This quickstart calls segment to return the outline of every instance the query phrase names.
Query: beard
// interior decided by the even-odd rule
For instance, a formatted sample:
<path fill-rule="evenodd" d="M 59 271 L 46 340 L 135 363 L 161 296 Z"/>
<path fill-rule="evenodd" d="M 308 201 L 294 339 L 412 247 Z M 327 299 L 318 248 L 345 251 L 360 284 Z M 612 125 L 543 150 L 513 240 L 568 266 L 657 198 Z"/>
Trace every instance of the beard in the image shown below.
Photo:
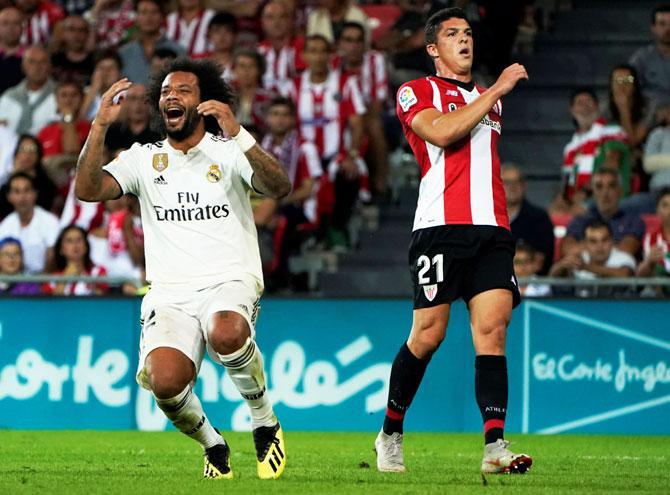
<path fill-rule="evenodd" d="M 200 122 L 201 117 L 197 112 L 195 108 L 190 108 L 185 111 L 185 119 L 184 123 L 180 129 L 170 130 L 167 126 L 164 119 L 161 119 L 164 131 L 168 136 L 177 141 L 182 141 L 191 136 Z"/>

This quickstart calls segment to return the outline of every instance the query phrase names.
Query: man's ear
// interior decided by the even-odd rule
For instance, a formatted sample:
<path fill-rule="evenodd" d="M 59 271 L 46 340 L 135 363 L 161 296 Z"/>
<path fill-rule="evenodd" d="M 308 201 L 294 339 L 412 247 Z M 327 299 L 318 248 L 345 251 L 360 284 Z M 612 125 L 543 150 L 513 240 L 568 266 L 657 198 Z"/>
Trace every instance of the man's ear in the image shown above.
<path fill-rule="evenodd" d="M 439 58 L 437 47 L 435 44 L 429 44 L 426 46 L 426 50 L 429 56 L 434 59 Z"/>

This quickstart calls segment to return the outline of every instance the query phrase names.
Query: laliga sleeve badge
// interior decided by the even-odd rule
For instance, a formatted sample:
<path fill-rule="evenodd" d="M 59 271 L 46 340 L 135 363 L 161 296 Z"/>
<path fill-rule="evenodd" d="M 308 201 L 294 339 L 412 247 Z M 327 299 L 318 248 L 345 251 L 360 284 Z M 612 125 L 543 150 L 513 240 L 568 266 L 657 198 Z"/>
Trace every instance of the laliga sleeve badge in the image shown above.
<path fill-rule="evenodd" d="M 168 168 L 168 153 L 159 153 L 153 155 L 153 161 L 152 166 L 156 171 L 161 172 Z"/>
<path fill-rule="evenodd" d="M 424 294 L 427 300 L 432 302 L 436 296 L 438 289 L 438 288 L 437 284 L 433 284 L 429 285 L 424 285 L 423 288 Z"/>
<path fill-rule="evenodd" d="M 418 100 L 413 90 L 410 86 L 405 86 L 399 91 L 398 96 L 398 102 L 403 111 L 407 111 L 410 107 L 418 102 Z"/>
<path fill-rule="evenodd" d="M 222 177 L 222 173 L 219 167 L 219 165 L 213 164 L 214 165 L 210 165 L 209 169 L 206 176 L 207 176 L 207 180 L 213 183 L 216 183 L 220 181 Z"/>

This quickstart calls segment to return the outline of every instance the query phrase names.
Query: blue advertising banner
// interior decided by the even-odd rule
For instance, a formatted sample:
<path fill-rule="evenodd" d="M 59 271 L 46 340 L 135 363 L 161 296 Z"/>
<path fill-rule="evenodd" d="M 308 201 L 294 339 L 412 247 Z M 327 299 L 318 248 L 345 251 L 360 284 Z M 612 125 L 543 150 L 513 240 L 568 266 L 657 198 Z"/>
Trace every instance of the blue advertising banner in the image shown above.
<path fill-rule="evenodd" d="M 670 434 L 670 392 L 670 303 L 659 301 L 525 301 L 514 313 L 508 335 L 510 394 L 507 430 L 549 433 L 573 432 Z M 140 299 L 46 298 L 42 299 L 0 299 L 0 428 L 53 429 L 126 429 L 161 430 L 172 427 L 154 404 L 150 393 L 137 387 L 134 378 L 137 367 Z M 269 392 L 285 429 L 309 430 L 374 431 L 380 427 L 384 414 L 391 364 L 411 325 L 411 301 L 397 300 L 265 300 L 263 304 L 256 337 L 264 356 Z M 467 310 L 461 302 L 453 306 L 446 340 L 433 358 L 405 425 L 410 430 L 441 431 L 480 431 L 482 422 L 474 398 L 474 361 Z M 247 430 L 250 423 L 246 406 L 222 367 L 206 359 L 201 368 L 196 389 L 212 422 L 223 429 Z"/>

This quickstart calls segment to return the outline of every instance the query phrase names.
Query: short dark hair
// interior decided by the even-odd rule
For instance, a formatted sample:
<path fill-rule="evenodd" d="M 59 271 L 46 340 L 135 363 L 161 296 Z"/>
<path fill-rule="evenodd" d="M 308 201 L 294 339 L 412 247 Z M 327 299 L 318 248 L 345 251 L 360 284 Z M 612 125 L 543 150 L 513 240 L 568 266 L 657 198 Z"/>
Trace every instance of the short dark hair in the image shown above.
<path fill-rule="evenodd" d="M 619 173 L 616 169 L 608 166 L 604 166 L 599 168 L 592 174 L 592 178 L 602 175 L 609 175 L 616 178 L 618 184 L 621 185 L 621 181 Z"/>
<path fill-rule="evenodd" d="M 84 89 L 79 81 L 71 77 L 64 77 L 66 78 L 59 79 L 56 85 L 56 92 L 61 88 L 65 86 L 74 86 L 82 97 L 84 94 Z"/>
<path fill-rule="evenodd" d="M 288 107 L 292 115 L 296 115 L 296 106 L 294 102 L 289 98 L 281 96 L 278 96 L 273 98 L 270 102 L 268 106 L 268 110 L 275 106 L 284 106 Z"/>
<path fill-rule="evenodd" d="M 35 191 L 37 191 L 35 179 L 30 175 L 24 172 L 16 172 L 11 175 L 7 181 L 7 189 L 8 193 L 11 188 L 11 183 L 15 180 L 20 179 L 24 179 L 30 182 L 31 188 Z"/>
<path fill-rule="evenodd" d="M 166 8 L 166 2 L 158 0 L 134 0 L 134 8 L 133 10 L 137 12 L 140 3 L 145 1 L 153 3 L 158 7 L 160 11 L 164 16 L 167 11 Z"/>
<path fill-rule="evenodd" d="M 466 14 L 463 9 L 456 7 L 451 7 L 440 10 L 431 15 L 427 21 L 425 27 L 425 44 L 432 44 L 436 43 L 437 37 L 441 23 L 451 18 L 457 18 L 467 20 Z"/>
<path fill-rule="evenodd" d="M 584 228 L 584 236 L 588 229 L 606 229 L 610 237 L 613 237 L 613 232 L 610 224 L 598 218 L 593 218 L 587 222 Z"/>
<path fill-rule="evenodd" d="M 328 50 L 328 51 L 332 51 L 332 44 L 330 40 L 324 36 L 320 34 L 311 34 L 305 38 L 305 49 L 306 47 L 308 42 L 311 41 L 315 40 L 319 40 L 325 43 Z"/>
<path fill-rule="evenodd" d="M 594 100 L 598 101 L 597 95 L 595 91 L 592 87 L 588 86 L 581 86 L 576 88 L 571 92 L 570 99 L 570 104 L 573 104 L 576 97 L 581 94 L 587 94 L 591 96 Z"/>
<path fill-rule="evenodd" d="M 259 85 L 266 70 L 266 61 L 265 57 L 255 50 L 251 49 L 244 48 L 239 50 L 235 51 L 233 59 L 233 65 L 235 65 L 239 57 L 246 57 L 254 60 L 259 70 L 258 79 Z"/>
<path fill-rule="evenodd" d="M 355 29 L 359 30 L 364 41 L 366 37 L 366 33 L 365 28 L 361 23 L 353 21 L 346 21 L 342 26 L 338 36 L 338 40 L 340 39 L 343 33 L 347 29 Z"/>
<path fill-rule="evenodd" d="M 226 27 L 234 33 L 238 32 L 237 22 L 236 17 L 228 12 L 219 12 L 213 16 L 208 25 L 208 30 L 215 26 L 219 26 Z"/>
<path fill-rule="evenodd" d="M 176 51 L 171 48 L 167 47 L 158 47 L 153 53 L 151 58 L 168 59 L 172 59 L 170 60 L 176 59 L 178 55 Z"/>
<path fill-rule="evenodd" d="M 95 54 L 94 59 L 94 66 L 97 66 L 101 61 L 109 59 L 114 60 L 120 70 L 124 69 L 123 68 L 123 63 L 121 58 L 118 54 L 116 50 L 110 49 L 106 49 L 99 51 Z"/>
<path fill-rule="evenodd" d="M 526 253 L 531 256 L 535 256 L 537 252 L 537 251 L 533 246 L 522 239 L 519 239 L 516 244 L 516 252 L 521 252 Z"/>
<path fill-rule="evenodd" d="M 656 196 L 656 206 L 659 206 L 658 205 L 664 197 L 670 195 L 670 186 L 665 186 L 661 188 L 661 189 L 657 191 Z"/>
<path fill-rule="evenodd" d="M 64 237 L 68 231 L 73 230 L 79 231 L 83 237 L 84 242 L 86 247 L 86 251 L 84 257 L 84 266 L 86 270 L 92 269 L 94 265 L 90 256 L 90 244 L 87 237 L 87 232 L 81 227 L 75 224 L 71 224 L 62 229 L 59 234 L 54 245 L 54 255 L 53 264 L 55 271 L 61 271 L 65 269 L 67 265 L 67 261 L 61 252 Z"/>
<path fill-rule="evenodd" d="M 153 124 L 164 135 L 166 134 L 163 120 L 158 109 L 162 84 L 167 75 L 174 72 L 188 72 L 193 74 L 197 77 L 201 101 L 216 100 L 232 106 L 235 99 L 233 90 L 221 77 L 220 67 L 213 61 L 204 59 L 200 60 L 192 60 L 187 57 L 182 56 L 168 63 L 157 73 L 151 77 L 147 91 L 148 99 L 151 106 Z M 216 135 L 221 131 L 215 117 L 207 116 L 204 119 L 206 131 Z"/>
<path fill-rule="evenodd" d="M 656 15 L 659 13 L 666 13 L 670 12 L 670 4 L 665 3 L 667 4 L 660 4 L 655 7 L 652 11 L 651 18 L 651 23 L 652 25 L 656 23 Z"/>

